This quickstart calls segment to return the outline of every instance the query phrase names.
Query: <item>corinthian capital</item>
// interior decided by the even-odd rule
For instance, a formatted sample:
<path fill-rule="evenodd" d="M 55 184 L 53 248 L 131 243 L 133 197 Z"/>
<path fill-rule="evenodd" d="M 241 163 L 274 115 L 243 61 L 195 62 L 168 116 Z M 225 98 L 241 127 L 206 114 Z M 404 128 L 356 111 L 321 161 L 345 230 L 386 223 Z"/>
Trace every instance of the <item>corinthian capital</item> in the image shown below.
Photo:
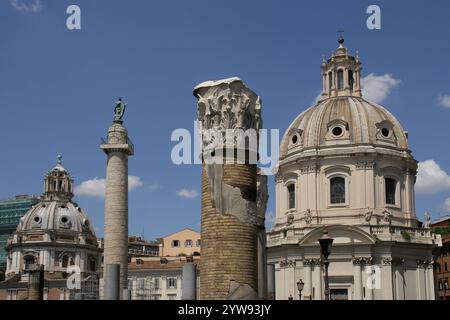
<path fill-rule="evenodd" d="M 257 135 L 259 130 L 262 126 L 261 113 L 261 99 L 237 77 L 215 81 L 209 81 L 201 83 L 194 88 L 194 95 L 198 100 L 197 108 L 200 131 L 203 140 L 203 149 L 220 149 L 224 147 L 231 147 L 238 143 L 240 138 L 239 134 L 243 132 L 247 133 L 252 131 Z"/>

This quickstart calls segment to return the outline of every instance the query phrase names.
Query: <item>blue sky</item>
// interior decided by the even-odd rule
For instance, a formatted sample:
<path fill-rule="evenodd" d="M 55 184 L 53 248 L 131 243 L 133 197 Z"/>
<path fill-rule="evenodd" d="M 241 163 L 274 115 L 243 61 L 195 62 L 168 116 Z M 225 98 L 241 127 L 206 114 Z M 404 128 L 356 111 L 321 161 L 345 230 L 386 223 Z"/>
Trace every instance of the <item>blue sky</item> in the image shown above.
<path fill-rule="evenodd" d="M 27 193 L 42 194 L 44 174 L 55 164 L 57 154 L 63 154 L 63 162 L 78 184 L 97 178 L 90 186 L 99 186 L 105 175 L 106 158 L 99 148 L 100 137 L 104 136 L 111 122 L 114 100 L 122 95 L 129 105 L 124 119 L 136 148 L 136 155 L 130 159 L 130 174 L 136 187 L 129 193 L 130 233 L 152 238 L 165 235 L 185 227 L 200 229 L 199 166 L 176 166 L 171 163 L 171 132 L 177 128 L 192 129 L 196 114 L 196 101 L 191 92 L 195 85 L 206 80 L 237 76 L 262 97 L 264 126 L 284 131 L 294 118 L 314 101 L 321 87 L 320 64 L 323 53 L 328 56 L 336 47 L 336 30 L 345 29 L 346 44 L 352 53 L 358 48 L 366 76 L 373 73 L 367 85 L 384 91 L 375 97 L 393 113 L 410 133 L 410 145 L 417 160 L 421 162 L 421 182 L 416 205 L 419 218 L 428 209 L 434 218 L 450 210 L 450 182 L 450 150 L 447 137 L 450 117 L 450 65 L 449 61 L 450 5 L 449 1 L 290 1 L 194 0 L 190 1 L 102 0 L 0 0 L 0 134 L 2 138 L 0 177 L 0 199 L 10 198 L 17 194 Z M 76 201 L 89 213 L 99 235 L 103 234 L 103 198 L 78 195 Z M 81 7 L 81 30 L 69 31 L 66 27 L 66 9 L 72 3 Z M 382 30 L 368 30 L 366 8 L 371 4 L 380 5 L 382 15 Z M 273 179 L 270 179 L 269 212 L 274 210 Z"/>

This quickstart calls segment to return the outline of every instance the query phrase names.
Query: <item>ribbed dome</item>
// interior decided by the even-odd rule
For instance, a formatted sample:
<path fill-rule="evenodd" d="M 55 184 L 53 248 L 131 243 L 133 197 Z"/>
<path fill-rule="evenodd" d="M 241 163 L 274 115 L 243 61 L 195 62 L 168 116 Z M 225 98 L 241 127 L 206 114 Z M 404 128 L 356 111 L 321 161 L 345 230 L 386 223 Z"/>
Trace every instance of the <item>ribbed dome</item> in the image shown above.
<path fill-rule="evenodd" d="M 17 228 L 16 232 L 57 230 L 72 231 L 78 233 L 89 233 L 93 236 L 96 236 L 87 216 L 82 209 L 72 202 L 50 201 L 43 201 L 32 207 L 21 220 Z"/>
<path fill-rule="evenodd" d="M 328 153 L 331 147 L 338 152 L 342 152 L 344 148 L 360 146 L 360 152 L 375 152 L 380 149 L 399 155 L 409 155 L 407 136 L 398 120 L 388 111 L 384 107 L 356 96 L 343 96 L 324 99 L 302 113 L 294 120 L 287 130 L 281 142 L 280 155 L 281 161 L 288 156 L 301 153 L 301 155 L 307 156 L 313 154 Z"/>

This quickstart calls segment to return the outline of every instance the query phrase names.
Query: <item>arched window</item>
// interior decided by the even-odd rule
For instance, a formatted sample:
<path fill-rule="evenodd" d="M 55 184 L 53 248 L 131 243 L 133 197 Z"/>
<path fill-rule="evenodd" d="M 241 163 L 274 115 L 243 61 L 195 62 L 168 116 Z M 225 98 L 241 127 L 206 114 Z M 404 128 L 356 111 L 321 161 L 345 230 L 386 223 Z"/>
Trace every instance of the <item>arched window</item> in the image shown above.
<path fill-rule="evenodd" d="M 342 177 L 335 177 L 330 180 L 330 200 L 331 204 L 341 204 L 345 203 L 345 179 Z"/>
<path fill-rule="evenodd" d="M 332 72 L 329 72 L 328 75 L 328 80 L 329 92 L 330 94 L 333 86 L 332 84 L 333 84 Z"/>
<path fill-rule="evenodd" d="M 25 270 L 26 270 L 30 269 L 34 264 L 35 266 L 35 257 L 31 255 L 29 255 L 24 257 Z"/>
<path fill-rule="evenodd" d="M 295 204 L 296 200 L 295 197 L 295 184 L 291 184 L 287 186 L 288 194 L 288 209 L 293 209 L 295 208 Z"/>
<path fill-rule="evenodd" d="M 354 83 L 353 72 L 352 70 L 349 70 L 348 73 L 349 84 L 350 90 L 353 90 Z"/>
<path fill-rule="evenodd" d="M 396 182 L 394 179 L 390 178 L 386 178 L 385 181 L 385 200 L 386 204 L 396 205 Z"/>
<path fill-rule="evenodd" d="M 344 75 L 343 70 L 338 70 L 337 74 L 338 80 L 338 90 L 343 90 L 344 88 Z"/>

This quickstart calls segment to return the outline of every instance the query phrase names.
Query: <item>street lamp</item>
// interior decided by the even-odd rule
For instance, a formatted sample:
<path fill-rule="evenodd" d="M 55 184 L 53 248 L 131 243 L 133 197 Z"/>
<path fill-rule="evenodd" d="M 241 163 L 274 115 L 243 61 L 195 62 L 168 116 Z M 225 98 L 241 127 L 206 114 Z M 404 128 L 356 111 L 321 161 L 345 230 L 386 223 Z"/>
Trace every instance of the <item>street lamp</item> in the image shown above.
<path fill-rule="evenodd" d="M 299 292 L 299 300 L 301 300 L 301 293 L 304 287 L 304 283 L 301 278 L 297 283 L 297 288 Z"/>
<path fill-rule="evenodd" d="M 323 261 L 325 269 L 325 298 L 326 300 L 330 300 L 329 284 L 328 271 L 329 262 L 328 257 L 331 252 L 331 250 L 332 244 L 334 239 L 329 236 L 327 230 L 324 230 L 323 234 L 319 240 L 318 240 L 320 244 L 321 249 L 321 253 L 323 257 Z"/>

